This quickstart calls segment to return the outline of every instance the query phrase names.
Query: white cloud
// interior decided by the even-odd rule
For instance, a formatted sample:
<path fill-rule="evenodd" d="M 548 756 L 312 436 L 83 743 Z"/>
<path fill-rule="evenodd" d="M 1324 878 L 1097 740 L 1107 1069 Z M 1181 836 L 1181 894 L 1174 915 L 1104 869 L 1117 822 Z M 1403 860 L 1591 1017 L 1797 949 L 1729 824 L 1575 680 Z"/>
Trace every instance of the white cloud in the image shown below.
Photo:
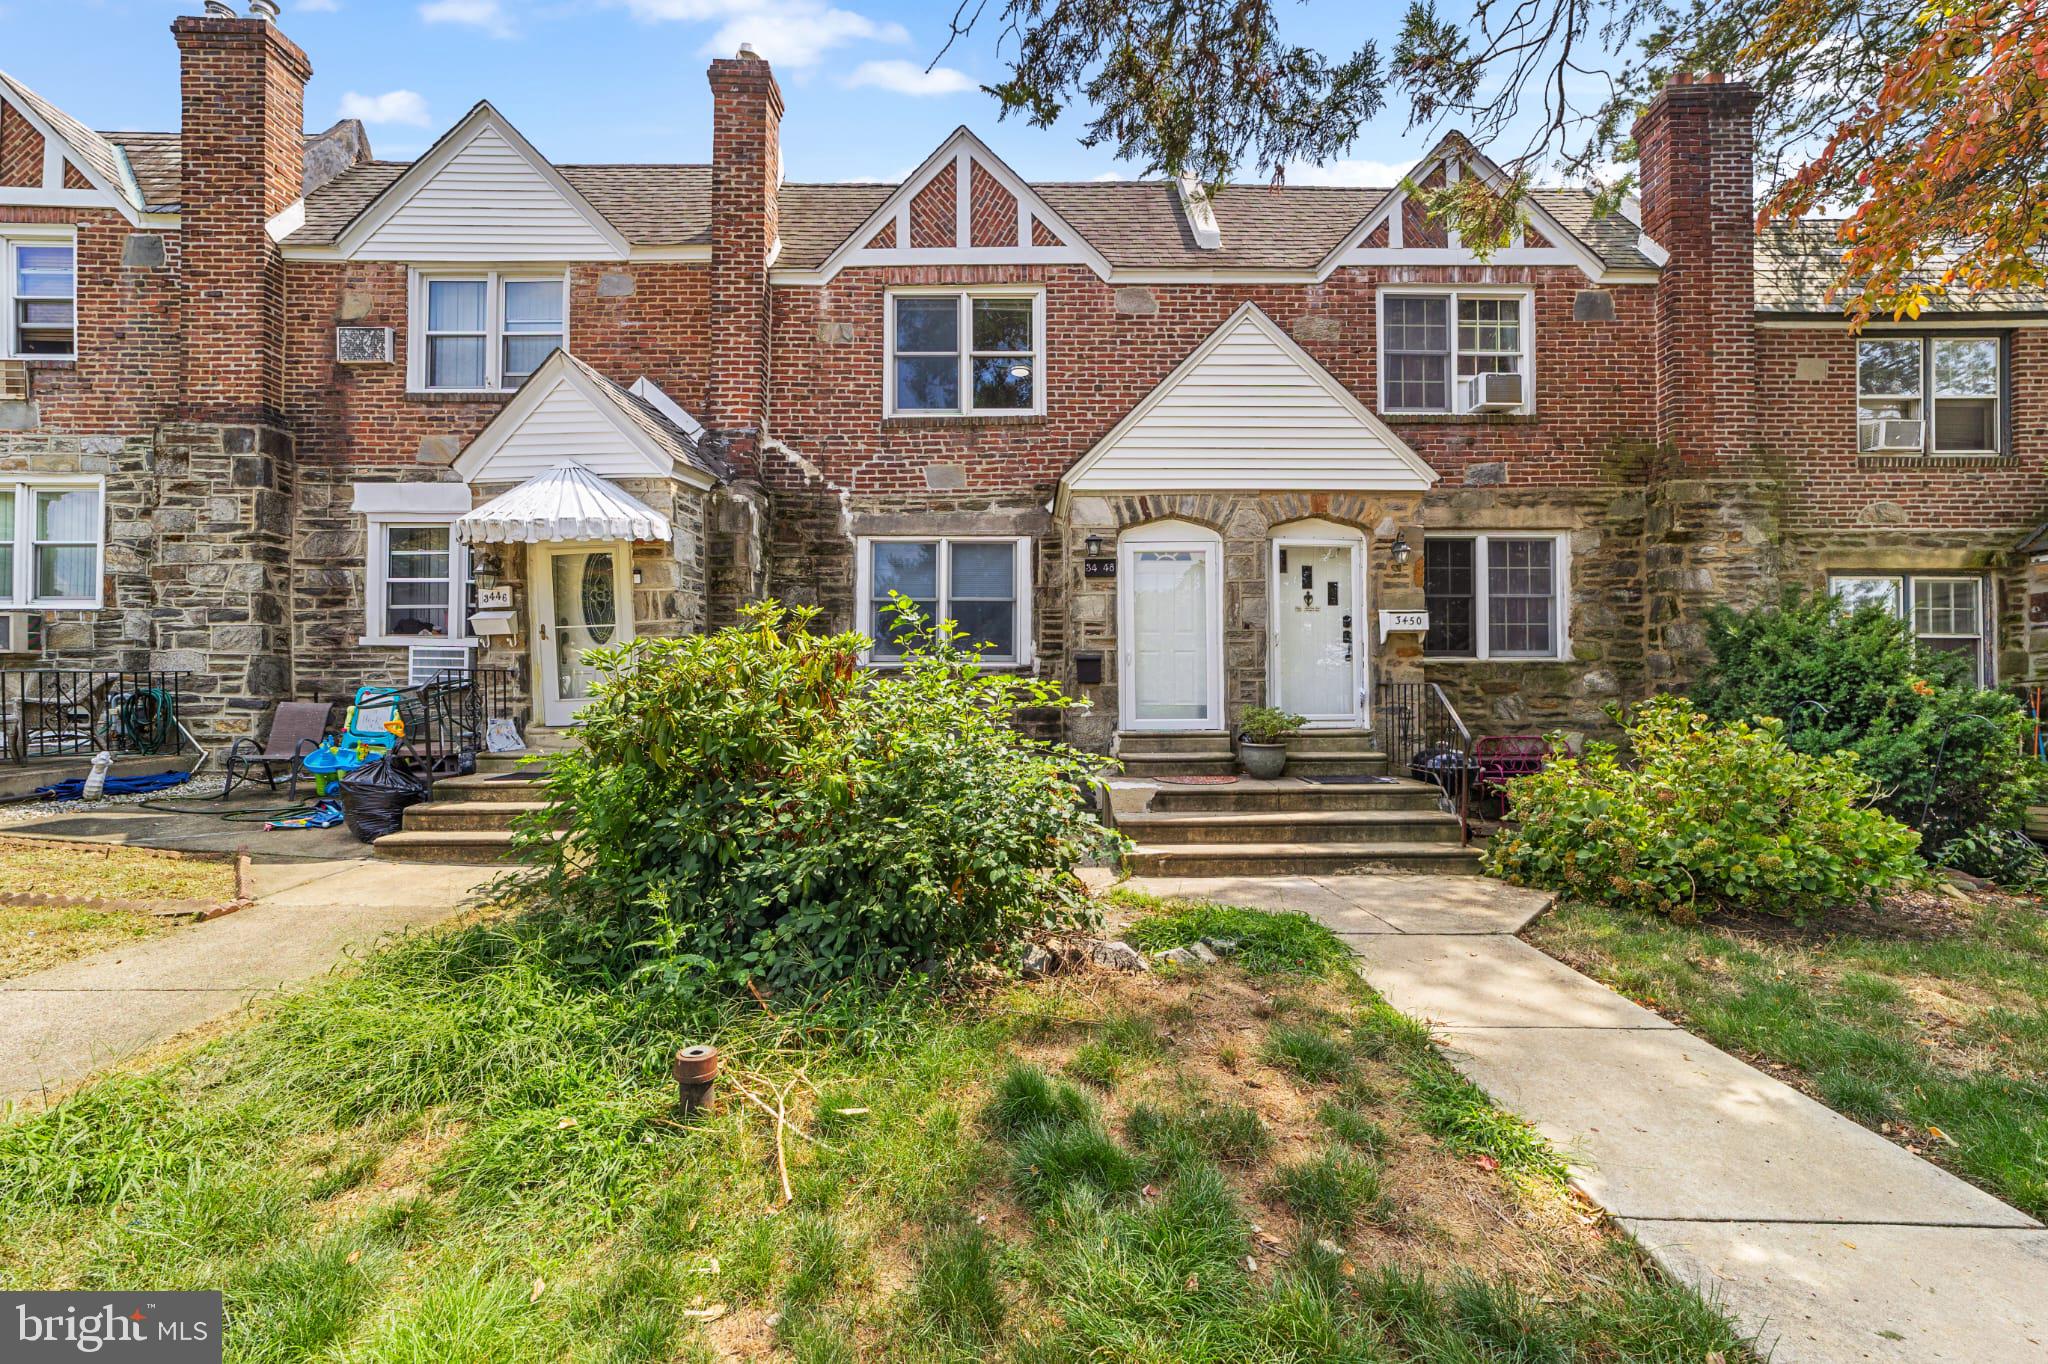
<path fill-rule="evenodd" d="M 978 83 L 962 71 L 939 66 L 928 71 L 914 62 L 900 59 L 863 61 L 844 81 L 848 87 L 875 87 L 910 96 L 944 96 L 978 89 Z"/>
<path fill-rule="evenodd" d="M 496 38 L 509 38 L 515 35 L 516 30 L 509 16 L 505 14 L 498 0 L 431 0 L 419 7 L 419 17 L 428 24 L 451 24 L 478 28 Z"/>
<path fill-rule="evenodd" d="M 375 95 L 367 95 L 354 91 L 345 92 L 340 103 L 340 117 L 359 119 L 367 124 L 404 124 L 423 127 L 430 126 L 430 117 L 425 99 L 417 92 L 401 89 Z"/>
<path fill-rule="evenodd" d="M 793 70 L 815 66 L 830 50 L 852 42 L 907 43 L 910 35 L 900 23 L 881 21 L 816 0 L 622 0 L 633 16 L 647 22 L 716 22 L 720 25 L 699 51 L 708 56 L 732 56 L 743 42 L 774 63 Z M 437 0 L 441 3 L 457 3 L 463 0 Z"/>
<path fill-rule="evenodd" d="M 1359 159 L 1346 159 L 1319 166 L 1297 162 L 1286 166 L 1285 183 L 1292 185 L 1388 187 L 1396 186 L 1413 167 L 1413 162 L 1396 163 Z"/>
<path fill-rule="evenodd" d="M 1111 170 L 1102 172 L 1092 177 L 1095 182 L 1113 182 L 1125 180 L 1127 178 L 1121 171 Z"/>

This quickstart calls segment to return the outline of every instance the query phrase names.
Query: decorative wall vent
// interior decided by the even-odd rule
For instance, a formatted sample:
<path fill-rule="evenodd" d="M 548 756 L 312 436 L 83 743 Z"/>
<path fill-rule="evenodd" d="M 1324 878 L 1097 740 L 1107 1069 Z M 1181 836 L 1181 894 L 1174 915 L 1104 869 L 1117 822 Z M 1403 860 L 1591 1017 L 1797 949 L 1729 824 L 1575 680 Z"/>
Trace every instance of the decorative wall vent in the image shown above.
<path fill-rule="evenodd" d="M 28 371 L 26 363 L 20 360 L 0 360 L 0 401 L 26 401 L 29 396 Z"/>
<path fill-rule="evenodd" d="M 336 358 L 341 364 L 380 364 L 393 362 L 393 328 L 387 327 L 340 326 L 336 330 L 337 345 Z"/>

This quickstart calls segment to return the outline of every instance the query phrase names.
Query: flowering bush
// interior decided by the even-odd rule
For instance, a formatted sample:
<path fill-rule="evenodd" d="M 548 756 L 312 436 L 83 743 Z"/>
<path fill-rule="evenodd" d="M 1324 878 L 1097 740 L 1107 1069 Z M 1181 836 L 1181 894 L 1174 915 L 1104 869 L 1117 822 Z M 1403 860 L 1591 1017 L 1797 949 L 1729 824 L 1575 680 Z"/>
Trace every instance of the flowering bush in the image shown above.
<path fill-rule="evenodd" d="M 1804 755 L 1787 747 L 1777 719 L 1714 725 L 1682 698 L 1656 697 L 1638 707 L 1624 728 L 1635 766 L 1624 766 L 1614 744 L 1590 744 L 1583 759 L 1565 758 L 1509 784 L 1514 825 L 1495 836 L 1487 854 L 1489 871 L 1515 883 L 1555 890 L 1594 903 L 1651 910 L 1686 922 L 1728 907 L 1793 918 L 1847 903 L 1921 874 L 1917 833 L 1869 805 L 1875 791 L 1852 754 Z"/>
<path fill-rule="evenodd" d="M 1068 705 L 1053 682 L 985 671 L 943 626 L 896 671 L 862 669 L 863 636 L 809 634 L 810 615 L 769 603 L 748 609 L 743 624 L 707 635 L 644 640 L 589 655 L 601 678 L 579 719 L 581 747 L 556 758 L 547 778 L 550 808 L 524 822 L 521 850 L 543 870 L 536 892 L 559 906 L 578 958 L 653 988 L 678 989 L 703 978 L 775 988 L 897 976 L 1001 952 L 1031 927 L 1077 923 L 1088 915 L 1088 899 L 1071 870 L 1087 858 L 1115 853 L 1121 841 L 1097 822 L 1083 795 L 1098 762 L 1070 748 L 1025 737 L 1014 724 L 1019 708 Z"/>

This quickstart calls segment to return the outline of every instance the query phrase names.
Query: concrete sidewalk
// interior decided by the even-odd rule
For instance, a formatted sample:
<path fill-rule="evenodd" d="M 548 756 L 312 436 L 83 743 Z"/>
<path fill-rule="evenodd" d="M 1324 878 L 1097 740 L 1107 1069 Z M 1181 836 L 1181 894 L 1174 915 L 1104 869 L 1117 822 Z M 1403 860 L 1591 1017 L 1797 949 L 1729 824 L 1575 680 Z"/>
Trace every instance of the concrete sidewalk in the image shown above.
<path fill-rule="evenodd" d="M 1550 958 L 1513 936 L 1547 907 L 1547 897 L 1485 879 L 1388 876 L 1133 881 L 1134 890 L 1312 914 L 1352 944 L 1365 978 L 1397 1008 L 1430 1023 L 1456 1065 L 1504 1106 L 1525 1116 L 1571 1160 L 1575 1181 L 1674 1276 L 1706 1292 L 1758 1337 L 1775 1364 L 2048 1362 L 2048 1230 L 2025 1215 Z"/>
<path fill-rule="evenodd" d="M 381 863 L 359 847 L 353 856 L 259 861 L 253 867 L 257 904 L 239 912 L 0 983 L 0 1114 L 13 1104 L 45 1097 L 165 1040 L 238 1011 L 254 999 L 320 974 L 392 932 L 429 925 L 456 913 L 499 868 Z"/>

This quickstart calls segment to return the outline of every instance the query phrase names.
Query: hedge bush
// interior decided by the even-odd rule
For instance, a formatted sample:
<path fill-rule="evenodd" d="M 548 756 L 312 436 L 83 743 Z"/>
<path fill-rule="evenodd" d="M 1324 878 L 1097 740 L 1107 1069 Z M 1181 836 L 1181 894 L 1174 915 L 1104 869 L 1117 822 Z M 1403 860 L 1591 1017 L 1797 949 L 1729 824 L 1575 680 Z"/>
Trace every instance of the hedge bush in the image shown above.
<path fill-rule="evenodd" d="M 1594 903 L 1654 911 L 1684 922 L 1730 908 L 1794 918 L 1850 903 L 1920 874 L 1919 834 L 1869 805 L 1876 791 L 1852 754 L 1807 755 L 1788 748 L 1776 719 L 1716 725 L 1683 698 L 1658 697 L 1639 705 L 1624 727 L 1634 766 L 1624 766 L 1615 744 L 1589 743 L 1584 758 L 1562 758 L 1509 786 L 1515 825 L 1495 836 L 1487 852 L 1488 870 L 1515 883 L 1558 891 Z"/>
<path fill-rule="evenodd" d="M 2030 754 L 2031 722 L 2014 696 L 1977 687 L 1965 657 L 1917 647 L 1904 622 L 1875 605 L 1849 612 L 1829 593 L 1802 599 L 1792 595 L 1779 607 L 1740 614 L 1724 609 L 1710 617 L 1708 641 L 1715 660 L 1701 675 L 1691 694 L 1710 717 L 1724 721 L 1773 715 L 1783 723 L 1784 743 L 1800 753 L 1856 752 L 1862 770 L 1876 785 L 1879 808 L 1920 830 L 1931 856 L 1967 830 L 2018 828 L 2026 806 L 2042 799 L 2043 765 Z"/>
<path fill-rule="evenodd" d="M 1068 705 L 1053 683 L 989 671 L 944 628 L 897 670 L 872 672 L 859 665 L 865 637 L 809 633 L 810 616 L 769 602 L 746 610 L 742 624 L 707 635 L 637 641 L 589 655 L 600 677 L 580 720 L 581 747 L 556 758 L 547 778 L 550 810 L 525 821 L 519 846 L 543 870 L 535 890 L 559 906 L 578 961 L 602 966 L 646 987 L 678 990 L 705 979 L 780 988 L 935 971 L 1002 951 L 1030 928 L 1084 921 L 1089 902 L 1071 869 L 1119 844 L 1096 820 L 1084 792 L 1100 760 L 1019 732 L 1020 709 Z"/>

